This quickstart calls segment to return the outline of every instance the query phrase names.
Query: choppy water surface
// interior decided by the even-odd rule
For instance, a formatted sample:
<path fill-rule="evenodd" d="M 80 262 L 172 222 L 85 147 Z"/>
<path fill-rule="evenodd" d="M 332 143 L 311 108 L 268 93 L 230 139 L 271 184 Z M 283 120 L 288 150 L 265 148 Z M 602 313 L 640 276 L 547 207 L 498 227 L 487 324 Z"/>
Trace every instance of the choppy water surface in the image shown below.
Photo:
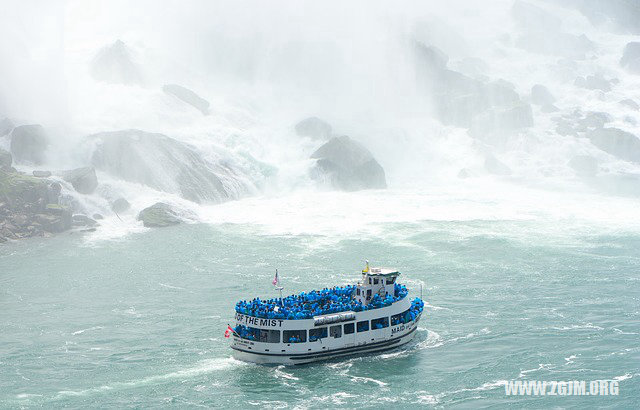
<path fill-rule="evenodd" d="M 202 407 L 272 407 L 489 406 L 587 406 L 638 407 L 640 392 L 640 233 L 634 230 L 590 228 L 565 221 L 562 230 L 552 222 L 510 221 L 430 221 L 381 224 L 375 235 L 275 235 L 244 224 L 188 225 L 130 234 L 117 240 L 90 241 L 76 234 L 5 244 L 0 249 L 0 407 Z M 275 295 L 270 283 L 274 267 L 279 267 L 286 291 L 294 292 L 354 281 L 364 258 L 400 269 L 415 295 L 423 282 L 427 306 L 416 338 L 407 349 L 380 355 L 298 367 L 264 367 L 234 361 L 223 334 L 238 298 Z M 505 397 L 502 381 L 517 379 L 556 380 L 619 380 L 620 397 Z"/>

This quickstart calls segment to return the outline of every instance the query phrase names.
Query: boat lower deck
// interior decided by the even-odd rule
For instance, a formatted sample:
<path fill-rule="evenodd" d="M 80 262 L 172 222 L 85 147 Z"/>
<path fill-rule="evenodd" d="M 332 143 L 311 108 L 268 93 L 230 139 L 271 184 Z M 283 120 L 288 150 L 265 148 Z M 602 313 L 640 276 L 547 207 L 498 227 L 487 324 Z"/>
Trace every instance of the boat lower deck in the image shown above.
<path fill-rule="evenodd" d="M 382 352 L 398 348 L 410 342 L 413 338 L 417 329 L 417 319 L 416 325 L 404 333 L 390 339 L 371 342 L 366 342 L 351 346 L 320 351 L 313 351 L 305 353 L 278 353 L 249 351 L 237 346 L 232 346 L 234 357 L 240 360 L 263 364 L 302 364 L 344 357 Z"/>

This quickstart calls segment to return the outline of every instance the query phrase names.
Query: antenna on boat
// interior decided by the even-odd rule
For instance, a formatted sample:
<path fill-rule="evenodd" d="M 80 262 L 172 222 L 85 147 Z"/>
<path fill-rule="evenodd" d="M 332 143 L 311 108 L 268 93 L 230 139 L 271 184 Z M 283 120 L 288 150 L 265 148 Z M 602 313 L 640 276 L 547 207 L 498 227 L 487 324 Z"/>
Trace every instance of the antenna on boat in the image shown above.
<path fill-rule="evenodd" d="M 420 285 L 420 299 L 423 300 L 423 285 L 421 280 Z"/>

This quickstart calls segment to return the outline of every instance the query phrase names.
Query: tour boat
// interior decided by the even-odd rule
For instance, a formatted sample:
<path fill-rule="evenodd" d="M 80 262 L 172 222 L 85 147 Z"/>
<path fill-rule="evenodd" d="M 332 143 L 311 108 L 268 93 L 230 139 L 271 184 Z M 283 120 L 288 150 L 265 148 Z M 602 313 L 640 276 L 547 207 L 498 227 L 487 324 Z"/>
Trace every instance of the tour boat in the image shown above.
<path fill-rule="evenodd" d="M 368 263 L 358 284 L 340 287 L 326 288 L 318 291 L 265 300 L 258 298 L 248 301 L 240 301 L 236 304 L 235 327 L 228 326 L 225 337 L 232 337 L 233 356 L 240 360 L 263 364 L 301 364 L 353 355 L 376 353 L 397 348 L 406 344 L 415 336 L 417 325 L 423 311 L 424 303 L 420 298 L 409 300 L 407 287 L 396 282 L 400 274 L 397 270 L 382 268 L 369 268 Z M 277 272 L 272 284 L 279 286 Z"/>

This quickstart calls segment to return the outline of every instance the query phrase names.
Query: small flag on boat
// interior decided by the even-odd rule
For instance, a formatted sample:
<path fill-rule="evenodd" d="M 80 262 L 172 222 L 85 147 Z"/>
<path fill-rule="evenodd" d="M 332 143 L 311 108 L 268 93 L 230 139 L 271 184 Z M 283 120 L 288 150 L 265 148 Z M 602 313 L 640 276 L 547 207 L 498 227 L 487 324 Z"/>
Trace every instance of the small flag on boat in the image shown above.
<path fill-rule="evenodd" d="M 370 261 L 366 260 L 366 266 L 362 271 L 362 273 L 368 273 L 369 271 L 369 262 Z"/>
<path fill-rule="evenodd" d="M 273 280 L 272 283 L 275 286 L 277 286 L 279 282 L 278 274 L 278 270 L 276 268 L 276 272 Z"/>
<path fill-rule="evenodd" d="M 234 331 L 233 330 L 230 326 L 229 324 L 225 332 L 224 336 L 225 338 L 229 338 Z"/>

